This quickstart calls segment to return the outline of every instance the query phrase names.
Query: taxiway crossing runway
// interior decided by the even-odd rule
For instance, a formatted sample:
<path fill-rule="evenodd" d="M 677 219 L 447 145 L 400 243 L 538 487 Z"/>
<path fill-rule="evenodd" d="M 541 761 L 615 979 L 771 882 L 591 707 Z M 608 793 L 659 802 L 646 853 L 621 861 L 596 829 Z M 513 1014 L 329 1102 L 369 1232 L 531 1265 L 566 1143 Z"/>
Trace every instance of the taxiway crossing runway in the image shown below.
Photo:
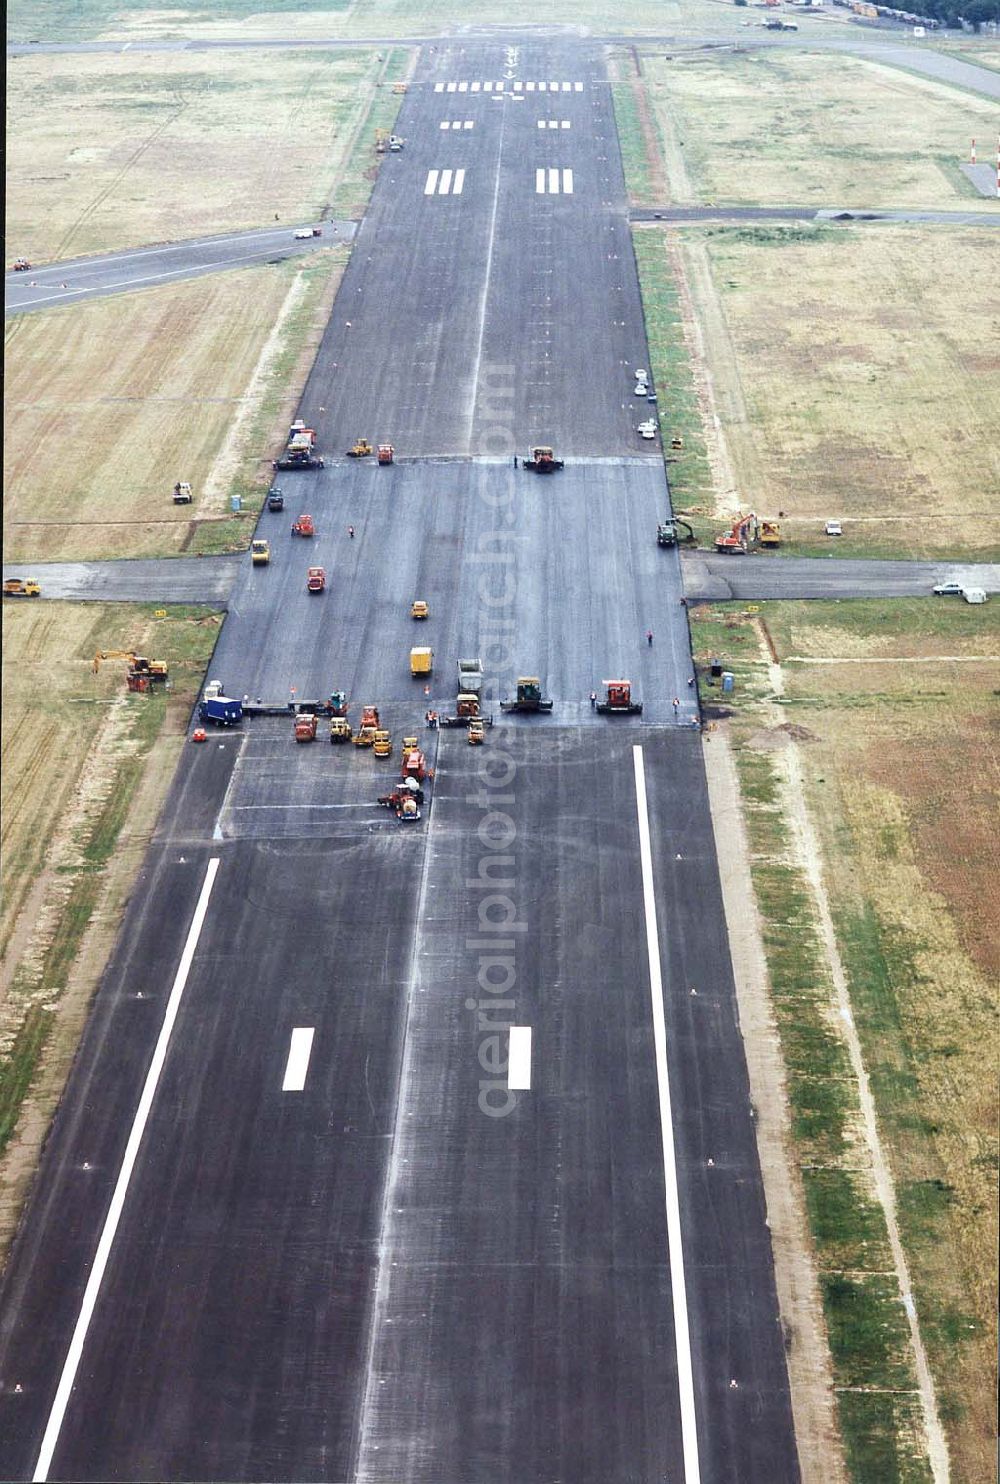
<path fill-rule="evenodd" d="M 303 401 L 331 456 L 359 434 L 395 442 L 401 462 L 387 471 L 333 457 L 325 472 L 285 477 L 286 513 L 260 519 L 276 555 L 266 570 L 242 565 L 212 669 L 237 695 L 350 692 L 354 706 L 378 700 L 395 735 L 419 731 L 436 772 L 420 824 L 405 829 L 373 802 L 397 767 L 355 749 L 294 745 L 287 720 L 265 718 L 187 749 L 96 1001 L 4 1281 L 0 1311 L 0 1474 L 10 1478 L 211 1480 L 494 1481 L 795 1481 L 798 1469 L 767 1225 L 694 708 L 678 557 L 647 538 L 669 499 L 661 466 L 636 440 L 630 370 L 647 356 L 609 88 L 599 49 L 551 44 L 454 43 L 426 52 L 398 125 L 409 145 L 384 165 Z M 456 659 L 482 653 L 489 709 L 522 669 L 542 675 L 554 715 L 497 720 L 484 749 L 422 726 L 426 707 L 452 704 Z M 597 717 L 587 693 L 624 670 L 646 703 L 642 719 Z M 512 466 L 533 440 L 556 444 L 568 468 L 547 481 Z M 437 651 L 430 695 L 410 676 L 406 656 L 417 635 Z M 530 1033 L 530 1060 L 509 1088 L 511 1028 Z M 315 542 L 294 541 L 286 527 L 303 507 L 317 518 Z M 331 576 L 324 596 L 306 595 L 303 568 L 315 559 Z M 415 596 L 432 603 L 426 626 L 407 617 Z"/>

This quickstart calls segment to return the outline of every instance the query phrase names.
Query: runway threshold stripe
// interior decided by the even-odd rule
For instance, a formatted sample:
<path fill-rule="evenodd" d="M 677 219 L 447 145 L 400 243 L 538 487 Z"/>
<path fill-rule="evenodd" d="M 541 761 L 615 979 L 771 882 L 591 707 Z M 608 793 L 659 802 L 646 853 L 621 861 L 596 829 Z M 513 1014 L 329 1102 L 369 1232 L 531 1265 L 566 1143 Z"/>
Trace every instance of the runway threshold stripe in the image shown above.
<path fill-rule="evenodd" d="M 439 171 L 435 169 L 428 171 L 424 189 L 424 195 L 432 195 L 436 192 Z"/>
<path fill-rule="evenodd" d="M 292 1030 L 288 1055 L 281 1091 L 303 1091 L 306 1080 L 314 1035 L 314 1027 L 297 1027 Z"/>
<path fill-rule="evenodd" d="M 642 880 L 658 1091 L 666 1202 L 667 1230 L 677 1366 L 685 1484 L 699 1484 L 700 1474 L 689 1325 L 680 1216 L 680 1208 L 666 1047 L 666 1035 L 659 941 L 652 867 L 651 839 L 645 779 L 643 747 L 635 745 L 633 751 Z"/>
<path fill-rule="evenodd" d="M 531 1090 L 531 1047 L 532 1031 L 531 1027 L 515 1026 L 511 1025 L 509 1033 L 508 1081 L 508 1090 Z"/>
<path fill-rule="evenodd" d="M 573 194 L 573 173 L 572 169 L 563 169 L 562 173 L 563 181 L 563 194 Z"/>
<path fill-rule="evenodd" d="M 461 195 L 464 186 L 465 169 L 458 169 L 455 171 L 452 195 Z"/>
<path fill-rule="evenodd" d="M 171 1036 L 205 919 L 220 860 L 212 857 L 209 862 L 199 898 L 167 1003 L 166 1009 L 94 1260 L 44 1435 L 33 1477 L 33 1481 L 46 1481 L 76 1377 L 84 1346 L 114 1241 Z"/>
<path fill-rule="evenodd" d="M 544 168 L 536 168 L 536 193 L 545 193 L 546 187 L 546 173 Z"/>

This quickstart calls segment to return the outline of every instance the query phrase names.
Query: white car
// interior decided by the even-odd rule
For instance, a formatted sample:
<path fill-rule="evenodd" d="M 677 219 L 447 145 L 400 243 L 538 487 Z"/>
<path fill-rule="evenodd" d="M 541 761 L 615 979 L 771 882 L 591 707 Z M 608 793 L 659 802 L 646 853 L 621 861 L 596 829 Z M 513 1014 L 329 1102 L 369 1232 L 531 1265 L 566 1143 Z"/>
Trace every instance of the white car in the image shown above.
<path fill-rule="evenodd" d="M 294 240 L 308 240 L 312 238 L 313 234 L 312 229 L 300 229 L 295 231 L 294 236 Z"/>
<path fill-rule="evenodd" d="M 838 521 L 831 520 L 826 522 L 824 530 L 826 535 L 831 536 L 842 536 L 842 524 Z"/>
<path fill-rule="evenodd" d="M 654 438 L 656 433 L 656 424 L 653 418 L 637 425 L 637 431 L 641 437 L 648 440 Z"/>
<path fill-rule="evenodd" d="M 964 592 L 962 584 L 956 581 L 948 581 L 933 587 L 932 591 L 934 595 L 960 595 Z"/>

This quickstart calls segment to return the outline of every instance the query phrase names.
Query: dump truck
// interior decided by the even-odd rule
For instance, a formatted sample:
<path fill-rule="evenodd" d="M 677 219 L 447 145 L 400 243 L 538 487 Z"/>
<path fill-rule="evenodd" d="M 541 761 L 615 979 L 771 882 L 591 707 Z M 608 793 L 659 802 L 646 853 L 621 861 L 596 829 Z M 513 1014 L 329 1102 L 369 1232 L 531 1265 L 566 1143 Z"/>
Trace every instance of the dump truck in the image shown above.
<path fill-rule="evenodd" d="M 407 747 L 404 740 L 404 746 L 402 755 L 401 778 L 413 778 L 421 782 L 427 777 L 426 759 L 424 753 L 416 746 Z M 413 739 L 405 739 L 412 742 Z"/>
<path fill-rule="evenodd" d="M 564 469 L 564 461 L 556 459 L 552 447 L 537 446 L 532 449 L 529 457 L 524 459 L 524 468 L 542 474 L 553 472 Z"/>
<path fill-rule="evenodd" d="M 315 534 L 315 528 L 312 516 L 309 514 L 302 514 L 292 523 L 291 530 L 291 534 L 306 538 L 312 538 Z"/>
<path fill-rule="evenodd" d="M 325 589 L 326 582 L 325 569 L 320 566 L 310 566 L 307 571 L 307 591 L 310 593 L 322 593 Z"/>
<path fill-rule="evenodd" d="M 352 741 L 353 731 L 350 723 L 345 716 L 334 716 L 330 723 L 330 744 L 341 744 Z"/>
<path fill-rule="evenodd" d="M 270 561 L 270 553 L 269 542 L 264 539 L 257 538 L 252 541 L 251 548 L 251 557 L 253 566 L 267 565 Z"/>
<path fill-rule="evenodd" d="M 199 718 L 202 722 L 220 726 L 238 725 L 243 719 L 243 709 L 241 700 L 224 696 L 219 692 L 210 695 L 206 694 L 199 704 Z"/>
<path fill-rule="evenodd" d="M 303 419 L 296 419 L 290 427 L 284 452 L 273 464 L 274 469 L 300 469 L 324 467 L 324 460 L 316 452 L 316 430 L 306 427 Z"/>
<path fill-rule="evenodd" d="M 458 659 L 458 689 L 460 693 L 471 693 L 478 697 L 481 693 L 483 684 L 483 667 L 481 658 L 472 659 Z"/>
<path fill-rule="evenodd" d="M 15 577 L 3 581 L 3 596 L 8 597 L 24 596 L 29 597 L 40 595 L 41 589 L 39 583 L 33 579 L 24 579 Z"/>
<path fill-rule="evenodd" d="M 173 491 L 173 503 L 178 504 L 187 504 L 192 503 L 193 497 L 191 482 L 184 481 L 176 482 Z"/>
<path fill-rule="evenodd" d="M 671 517 L 657 525 L 657 544 L 662 547 L 673 547 L 681 540 L 693 540 L 693 528 L 686 522 L 675 517 Z M 682 527 L 687 534 L 683 536 L 679 533 Z"/>
<path fill-rule="evenodd" d="M 412 647 L 410 653 L 410 661 L 411 675 L 415 676 L 431 675 L 433 668 L 433 650 L 428 647 Z"/>
<path fill-rule="evenodd" d="M 390 443 L 378 444 L 377 459 L 379 466 L 388 466 L 393 464 L 394 458 L 394 447 Z"/>
<path fill-rule="evenodd" d="M 317 735 L 318 719 L 315 713 L 303 712 L 296 717 L 294 725 L 294 740 L 298 743 L 310 742 L 315 740 Z"/>
<path fill-rule="evenodd" d="M 516 683 L 516 695 L 514 699 L 501 699 L 501 710 L 505 712 L 552 712 L 553 700 L 542 696 L 541 683 L 538 677 L 519 677 Z"/>
<path fill-rule="evenodd" d="M 642 703 L 632 699 L 630 680 L 605 680 L 603 684 L 605 688 L 605 698 L 596 702 L 596 710 L 601 714 L 633 715 L 642 713 Z"/>
<path fill-rule="evenodd" d="M 355 440 L 354 444 L 347 450 L 347 456 L 354 458 L 362 458 L 371 456 L 374 451 L 372 445 L 367 439 L 361 438 Z"/>

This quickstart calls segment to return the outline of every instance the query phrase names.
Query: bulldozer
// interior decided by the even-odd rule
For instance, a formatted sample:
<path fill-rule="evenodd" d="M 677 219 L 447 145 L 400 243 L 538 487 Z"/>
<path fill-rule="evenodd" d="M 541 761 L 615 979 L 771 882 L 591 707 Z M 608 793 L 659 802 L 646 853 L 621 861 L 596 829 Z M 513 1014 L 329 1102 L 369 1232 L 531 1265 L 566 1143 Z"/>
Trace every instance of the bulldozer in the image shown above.
<path fill-rule="evenodd" d="M 524 458 L 523 465 L 525 469 L 544 474 L 564 469 L 564 461 L 556 459 L 552 447 L 536 446 L 531 451 L 530 458 Z"/>
<path fill-rule="evenodd" d="M 353 458 L 362 458 L 371 456 L 374 452 L 372 444 L 366 439 L 362 438 L 357 438 L 354 443 L 347 451 L 347 456 Z"/>
<path fill-rule="evenodd" d="M 376 732 L 379 728 L 379 715 L 377 706 L 367 705 L 362 708 L 361 722 L 358 729 L 353 738 L 353 744 L 358 747 L 367 747 L 373 745 Z"/>
<path fill-rule="evenodd" d="M 538 677 L 519 677 L 516 683 L 516 695 L 514 699 L 502 699 L 500 705 L 503 712 L 547 713 L 553 710 L 553 701 L 542 696 L 541 683 Z"/>
<path fill-rule="evenodd" d="M 112 659 L 126 659 L 129 664 L 129 674 L 145 676 L 150 682 L 162 682 L 167 680 L 169 671 L 167 663 L 160 660 L 151 660 L 132 651 L 114 650 L 116 651 L 100 651 L 95 654 L 92 667 L 95 674 L 98 672 L 102 661 Z"/>
<path fill-rule="evenodd" d="M 642 714 L 642 703 L 632 699 L 631 684 L 630 680 L 605 680 L 603 684 L 605 688 L 605 698 L 596 703 L 596 710 L 602 714 L 625 715 Z"/>

